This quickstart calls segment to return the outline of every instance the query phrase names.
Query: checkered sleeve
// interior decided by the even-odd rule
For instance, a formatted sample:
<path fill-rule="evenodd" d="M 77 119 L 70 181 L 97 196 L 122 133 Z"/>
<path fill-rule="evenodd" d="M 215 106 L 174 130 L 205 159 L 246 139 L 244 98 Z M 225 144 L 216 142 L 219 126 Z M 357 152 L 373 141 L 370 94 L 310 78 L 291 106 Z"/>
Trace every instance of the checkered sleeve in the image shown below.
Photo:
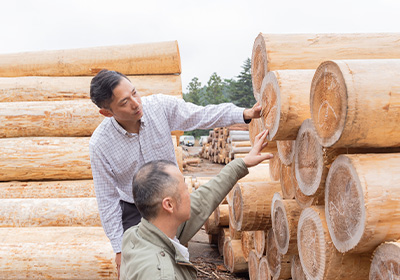
<path fill-rule="evenodd" d="M 117 184 L 110 167 L 106 160 L 104 155 L 98 155 L 99 152 L 92 147 L 90 147 L 90 155 L 91 165 L 94 183 L 100 218 L 106 235 L 110 240 L 113 249 L 115 253 L 121 252 L 121 248 L 123 232 L 122 221 L 122 212 L 119 203 L 120 197 L 116 188 Z"/>
<path fill-rule="evenodd" d="M 172 96 L 162 95 L 157 95 L 157 97 L 163 105 L 171 130 L 185 130 L 185 131 L 197 129 L 209 129 L 211 128 L 228 126 L 237 123 L 244 123 L 243 114 L 244 108 L 241 108 L 231 103 L 224 103 L 216 105 L 208 105 L 204 107 L 200 106 L 194 104 Z"/>

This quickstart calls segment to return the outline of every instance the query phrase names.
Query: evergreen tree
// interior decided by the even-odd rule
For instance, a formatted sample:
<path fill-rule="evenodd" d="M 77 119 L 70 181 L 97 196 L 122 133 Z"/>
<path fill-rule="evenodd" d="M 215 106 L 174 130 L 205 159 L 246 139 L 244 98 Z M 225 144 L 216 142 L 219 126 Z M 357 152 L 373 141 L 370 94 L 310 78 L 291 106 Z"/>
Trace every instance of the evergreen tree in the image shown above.
<path fill-rule="evenodd" d="M 183 95 L 183 97 L 185 101 L 193 103 L 197 105 L 201 105 L 200 97 L 201 93 L 201 81 L 200 83 L 197 77 L 194 77 L 187 87 L 187 93 Z"/>
<path fill-rule="evenodd" d="M 253 93 L 251 74 L 251 61 L 248 57 L 243 64 L 242 69 L 243 69 L 237 77 L 237 80 L 230 80 L 230 85 L 229 89 L 230 89 L 229 95 L 231 102 L 238 106 L 247 108 L 251 108 L 256 102 Z"/>
<path fill-rule="evenodd" d="M 227 98 L 223 95 L 224 82 L 223 84 L 221 77 L 217 75 L 218 74 L 214 72 L 211 76 L 209 80 L 205 89 L 204 99 L 204 103 L 206 103 L 202 105 L 213 104 L 218 104 L 222 103 L 227 102 Z"/>

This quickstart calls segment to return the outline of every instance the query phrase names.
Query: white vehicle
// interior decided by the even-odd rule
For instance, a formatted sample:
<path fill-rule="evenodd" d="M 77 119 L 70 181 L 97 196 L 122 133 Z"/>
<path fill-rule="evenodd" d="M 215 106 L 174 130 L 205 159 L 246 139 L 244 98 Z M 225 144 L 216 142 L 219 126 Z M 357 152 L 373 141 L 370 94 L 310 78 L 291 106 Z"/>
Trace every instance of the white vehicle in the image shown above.
<path fill-rule="evenodd" d="M 195 142 L 195 140 L 194 136 L 185 136 L 183 142 L 184 145 L 187 146 L 194 146 Z"/>
<path fill-rule="evenodd" d="M 184 144 L 184 140 L 186 136 L 180 136 L 179 140 L 179 144 L 182 145 Z"/>
<path fill-rule="evenodd" d="M 199 145 L 201 146 L 206 143 L 208 142 L 208 137 L 210 136 L 200 136 Z"/>

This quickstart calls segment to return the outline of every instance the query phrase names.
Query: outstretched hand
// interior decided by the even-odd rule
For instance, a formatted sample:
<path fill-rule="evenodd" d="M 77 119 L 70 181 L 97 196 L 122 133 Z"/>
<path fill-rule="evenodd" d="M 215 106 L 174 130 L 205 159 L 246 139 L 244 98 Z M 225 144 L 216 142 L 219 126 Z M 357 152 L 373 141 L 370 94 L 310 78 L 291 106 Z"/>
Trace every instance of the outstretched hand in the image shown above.
<path fill-rule="evenodd" d="M 261 114 L 261 112 L 262 106 L 258 104 L 260 103 L 258 101 L 256 104 L 255 103 L 251 109 L 245 109 L 243 112 L 243 116 L 244 120 L 248 120 L 256 118 L 260 118 Z"/>
<path fill-rule="evenodd" d="M 270 153 L 265 154 L 261 154 L 261 150 L 268 145 L 268 142 L 265 142 L 266 137 L 268 134 L 268 130 L 264 130 L 264 131 L 260 133 L 255 137 L 254 144 L 251 150 L 248 155 L 246 155 L 244 159 L 243 159 L 247 167 L 251 167 L 257 165 L 263 161 L 267 159 L 269 159 L 273 157 L 274 156 Z"/>

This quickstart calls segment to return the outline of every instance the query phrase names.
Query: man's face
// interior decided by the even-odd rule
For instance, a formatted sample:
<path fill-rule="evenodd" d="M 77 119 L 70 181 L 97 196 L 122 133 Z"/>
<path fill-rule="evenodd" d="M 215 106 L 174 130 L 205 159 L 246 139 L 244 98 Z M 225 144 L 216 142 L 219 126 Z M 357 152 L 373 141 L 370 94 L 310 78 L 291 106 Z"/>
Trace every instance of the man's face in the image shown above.
<path fill-rule="evenodd" d="M 182 174 L 178 168 L 174 166 L 170 166 L 169 169 L 169 173 L 180 182 L 177 188 L 177 196 L 178 200 L 176 202 L 176 209 L 174 213 L 177 219 L 182 223 L 186 221 L 190 218 L 190 214 L 191 210 L 190 205 L 191 204 L 190 195 L 187 184 L 184 182 L 184 178 Z"/>
<path fill-rule="evenodd" d="M 118 86 L 114 88 L 113 93 L 113 99 L 110 105 L 110 107 L 112 114 L 116 120 L 122 123 L 127 122 L 136 122 L 140 120 L 143 115 L 143 109 L 140 95 L 137 92 L 134 86 L 126 79 L 122 78 Z"/>

